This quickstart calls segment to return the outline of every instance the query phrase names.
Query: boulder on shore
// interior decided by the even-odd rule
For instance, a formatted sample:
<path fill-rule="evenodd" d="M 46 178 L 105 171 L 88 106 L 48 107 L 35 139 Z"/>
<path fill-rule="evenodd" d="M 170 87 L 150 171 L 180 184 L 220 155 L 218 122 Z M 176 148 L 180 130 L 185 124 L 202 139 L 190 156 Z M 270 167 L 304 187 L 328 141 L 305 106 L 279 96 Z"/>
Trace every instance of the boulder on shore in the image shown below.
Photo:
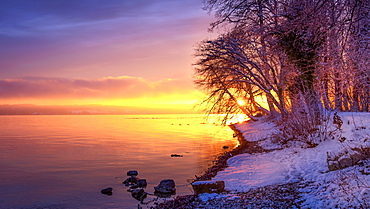
<path fill-rule="evenodd" d="M 344 153 L 340 153 L 336 156 L 332 155 L 328 150 L 327 155 L 327 160 L 328 170 L 331 171 L 337 170 L 345 168 L 356 165 L 357 164 L 363 160 L 370 157 L 366 155 L 366 151 L 358 150 L 351 150 L 349 151 Z"/>
<path fill-rule="evenodd" d="M 196 181 L 191 184 L 196 195 L 204 193 L 220 193 L 224 191 L 225 189 L 225 185 L 224 181 Z"/>
<path fill-rule="evenodd" d="M 167 180 L 162 180 L 158 186 L 154 187 L 156 193 L 167 194 L 174 194 L 176 191 L 175 184 L 174 180 L 170 179 L 165 179 Z"/>

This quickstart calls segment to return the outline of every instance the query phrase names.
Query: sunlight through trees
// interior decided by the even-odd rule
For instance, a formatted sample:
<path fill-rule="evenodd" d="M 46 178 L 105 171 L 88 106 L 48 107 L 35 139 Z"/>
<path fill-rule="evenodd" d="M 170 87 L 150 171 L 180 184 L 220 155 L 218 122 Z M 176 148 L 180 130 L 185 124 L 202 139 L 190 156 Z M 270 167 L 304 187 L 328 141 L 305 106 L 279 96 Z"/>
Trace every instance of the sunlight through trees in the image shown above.
<path fill-rule="evenodd" d="M 225 113 L 229 115 L 237 113 L 242 113 L 254 120 L 254 115 L 259 113 L 273 117 L 281 116 L 285 118 L 295 117 L 306 118 L 307 122 L 315 124 L 320 122 L 323 110 L 352 111 L 370 111 L 370 70 L 369 59 L 370 21 L 369 17 L 370 5 L 369 1 L 351 0 L 336 1 L 315 0 L 205 0 L 205 9 L 214 13 L 217 20 L 211 24 L 210 30 L 224 31 L 217 39 L 200 41 L 195 53 L 197 60 L 195 64 L 195 84 L 209 96 L 202 102 L 206 105 L 207 113 Z M 245 98 L 245 103 L 241 104 L 239 98 Z M 262 103 L 266 103 L 268 107 L 264 107 Z"/>

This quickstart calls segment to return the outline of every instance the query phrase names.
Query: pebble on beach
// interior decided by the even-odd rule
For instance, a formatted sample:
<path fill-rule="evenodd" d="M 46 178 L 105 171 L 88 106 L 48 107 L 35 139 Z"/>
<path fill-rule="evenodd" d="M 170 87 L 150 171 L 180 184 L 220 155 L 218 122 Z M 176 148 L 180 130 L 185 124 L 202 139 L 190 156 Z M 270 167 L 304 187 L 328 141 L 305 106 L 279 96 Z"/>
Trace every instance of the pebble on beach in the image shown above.
<path fill-rule="evenodd" d="M 170 179 L 164 179 L 166 180 L 162 180 L 158 186 L 154 187 L 156 193 L 167 194 L 174 194 L 176 191 L 175 184 L 174 180 Z"/>

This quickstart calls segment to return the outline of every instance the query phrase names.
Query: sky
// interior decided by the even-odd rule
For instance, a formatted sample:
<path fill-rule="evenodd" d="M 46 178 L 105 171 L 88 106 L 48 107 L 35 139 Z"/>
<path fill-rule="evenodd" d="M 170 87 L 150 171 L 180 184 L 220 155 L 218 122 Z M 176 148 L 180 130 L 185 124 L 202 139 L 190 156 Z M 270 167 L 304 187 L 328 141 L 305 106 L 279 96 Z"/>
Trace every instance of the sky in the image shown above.
<path fill-rule="evenodd" d="M 198 42 L 216 35 L 208 32 L 209 24 L 215 19 L 202 9 L 203 5 L 202 0 L 47 0 L 0 0 L 0 104 L 72 105 L 95 104 L 129 106 L 152 106 L 192 108 L 197 99 L 201 98 L 192 81 L 194 57 L 194 50 Z"/>

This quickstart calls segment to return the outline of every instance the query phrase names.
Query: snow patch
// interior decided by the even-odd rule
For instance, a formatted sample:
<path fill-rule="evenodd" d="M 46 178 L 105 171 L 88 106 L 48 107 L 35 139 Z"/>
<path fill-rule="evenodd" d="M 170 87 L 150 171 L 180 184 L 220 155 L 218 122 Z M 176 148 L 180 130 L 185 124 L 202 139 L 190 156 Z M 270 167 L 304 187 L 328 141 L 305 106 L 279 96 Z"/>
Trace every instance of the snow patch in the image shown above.
<path fill-rule="evenodd" d="M 211 199 L 213 199 L 217 197 L 218 196 L 220 196 L 216 193 L 202 193 L 204 194 L 199 194 L 198 197 L 201 201 L 205 202 Z"/>
<path fill-rule="evenodd" d="M 326 130 L 333 132 L 332 137 L 313 148 L 302 148 L 299 146 L 295 146 L 267 153 L 253 155 L 247 154 L 238 155 L 228 160 L 229 167 L 219 173 L 213 180 L 224 181 L 227 190 L 245 192 L 252 188 L 276 184 L 299 182 L 305 185 L 298 189 L 302 196 L 301 200 L 303 208 L 333 208 L 370 207 L 370 175 L 366 175 L 367 166 L 357 165 L 343 169 L 334 171 L 328 171 L 327 157 L 328 153 L 335 156 L 341 153 L 351 152 L 352 148 L 370 147 L 370 113 L 337 113 L 343 122 L 341 130 L 336 130 L 337 125 L 330 123 Z M 257 141 L 259 145 L 267 149 L 279 146 L 272 143 L 270 137 L 273 134 L 278 133 L 278 130 L 274 123 L 268 122 L 258 121 L 254 122 L 236 125 L 236 128 L 242 132 L 245 139 L 249 141 Z"/>
<path fill-rule="evenodd" d="M 251 188 L 265 186 L 277 183 L 285 182 L 287 173 L 287 170 L 283 164 L 267 156 L 263 155 L 258 155 L 242 154 L 234 157 L 228 160 L 229 167 L 224 170 L 219 172 L 218 174 L 213 180 L 225 182 L 225 189 L 228 190 L 247 191 Z"/>

